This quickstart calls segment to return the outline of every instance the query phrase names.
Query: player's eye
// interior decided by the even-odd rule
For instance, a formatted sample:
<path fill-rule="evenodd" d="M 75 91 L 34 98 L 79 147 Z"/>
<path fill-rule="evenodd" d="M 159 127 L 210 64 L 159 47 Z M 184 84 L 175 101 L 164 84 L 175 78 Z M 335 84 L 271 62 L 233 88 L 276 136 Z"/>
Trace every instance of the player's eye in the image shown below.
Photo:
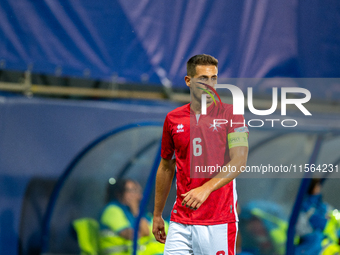
<path fill-rule="evenodd" d="M 199 77 L 198 79 L 201 81 L 208 81 L 208 77 Z"/>

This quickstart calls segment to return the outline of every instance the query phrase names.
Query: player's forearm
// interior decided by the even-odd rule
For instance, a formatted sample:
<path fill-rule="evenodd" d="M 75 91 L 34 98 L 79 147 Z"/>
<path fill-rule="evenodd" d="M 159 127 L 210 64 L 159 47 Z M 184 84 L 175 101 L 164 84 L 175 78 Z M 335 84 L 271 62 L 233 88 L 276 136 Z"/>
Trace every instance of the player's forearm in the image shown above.
<path fill-rule="evenodd" d="M 164 159 L 163 158 L 157 172 L 156 181 L 155 203 L 154 212 L 154 217 L 158 217 L 162 215 L 163 210 L 165 206 L 166 201 L 170 191 L 172 182 L 174 175 L 175 169 L 174 162 L 166 161 L 164 163 Z"/>
<path fill-rule="evenodd" d="M 236 171 L 225 172 L 221 172 L 217 174 L 214 178 L 211 179 L 203 185 L 206 188 L 212 192 L 224 186 L 230 182 L 238 176 L 241 172 L 242 167 L 246 167 L 247 157 L 241 156 L 243 157 L 236 157 L 231 160 L 227 165 L 226 163 L 226 169 L 236 168 Z"/>

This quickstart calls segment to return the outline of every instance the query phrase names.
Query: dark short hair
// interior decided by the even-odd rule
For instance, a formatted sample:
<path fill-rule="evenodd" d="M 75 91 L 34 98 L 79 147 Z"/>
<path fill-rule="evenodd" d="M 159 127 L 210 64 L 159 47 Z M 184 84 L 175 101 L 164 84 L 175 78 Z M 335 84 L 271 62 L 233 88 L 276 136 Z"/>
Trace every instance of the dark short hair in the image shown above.
<path fill-rule="evenodd" d="M 314 188 L 317 186 L 315 185 L 321 184 L 321 179 L 317 178 L 313 178 L 310 182 L 310 184 L 308 190 L 308 194 L 311 195 L 313 194 Z"/>
<path fill-rule="evenodd" d="M 126 190 L 126 183 L 130 181 L 136 183 L 138 182 L 132 179 L 118 179 L 115 184 L 111 184 L 109 183 L 107 187 L 106 201 L 107 203 L 113 201 L 121 201 Z"/>
<path fill-rule="evenodd" d="M 217 67 L 218 67 L 218 60 L 215 58 L 209 55 L 205 54 L 199 54 L 201 55 L 196 55 L 190 58 L 187 63 L 187 75 L 192 77 L 195 76 L 196 72 L 196 66 L 199 65 L 213 65 Z"/>

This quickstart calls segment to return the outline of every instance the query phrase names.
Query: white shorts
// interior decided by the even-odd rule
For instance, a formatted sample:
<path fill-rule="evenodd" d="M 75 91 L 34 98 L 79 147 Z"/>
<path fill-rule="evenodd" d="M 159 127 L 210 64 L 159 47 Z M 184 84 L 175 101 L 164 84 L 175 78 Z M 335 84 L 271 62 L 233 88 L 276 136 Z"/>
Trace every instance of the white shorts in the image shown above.
<path fill-rule="evenodd" d="M 189 254 L 200 255 L 236 255 L 236 240 L 238 228 L 238 222 L 232 223 L 206 226 L 204 225 L 186 225 L 171 221 L 170 224 L 166 240 L 164 251 L 164 255 L 185 255 Z"/>

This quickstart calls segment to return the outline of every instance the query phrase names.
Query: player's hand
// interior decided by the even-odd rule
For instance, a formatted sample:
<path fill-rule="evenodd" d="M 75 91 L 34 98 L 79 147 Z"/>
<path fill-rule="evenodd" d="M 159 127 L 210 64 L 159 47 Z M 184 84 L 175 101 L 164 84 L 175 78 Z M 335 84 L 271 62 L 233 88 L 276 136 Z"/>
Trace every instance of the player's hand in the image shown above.
<path fill-rule="evenodd" d="M 152 231 L 154 235 L 156 240 L 161 243 L 165 244 L 166 239 L 166 235 L 164 225 L 164 221 L 162 217 L 154 217 L 153 220 L 153 229 Z"/>
<path fill-rule="evenodd" d="M 210 191 L 205 187 L 201 186 L 191 190 L 188 192 L 180 195 L 183 197 L 182 205 L 191 208 L 189 209 L 197 210 L 203 203 L 208 197 L 210 195 L 211 191 Z"/>

